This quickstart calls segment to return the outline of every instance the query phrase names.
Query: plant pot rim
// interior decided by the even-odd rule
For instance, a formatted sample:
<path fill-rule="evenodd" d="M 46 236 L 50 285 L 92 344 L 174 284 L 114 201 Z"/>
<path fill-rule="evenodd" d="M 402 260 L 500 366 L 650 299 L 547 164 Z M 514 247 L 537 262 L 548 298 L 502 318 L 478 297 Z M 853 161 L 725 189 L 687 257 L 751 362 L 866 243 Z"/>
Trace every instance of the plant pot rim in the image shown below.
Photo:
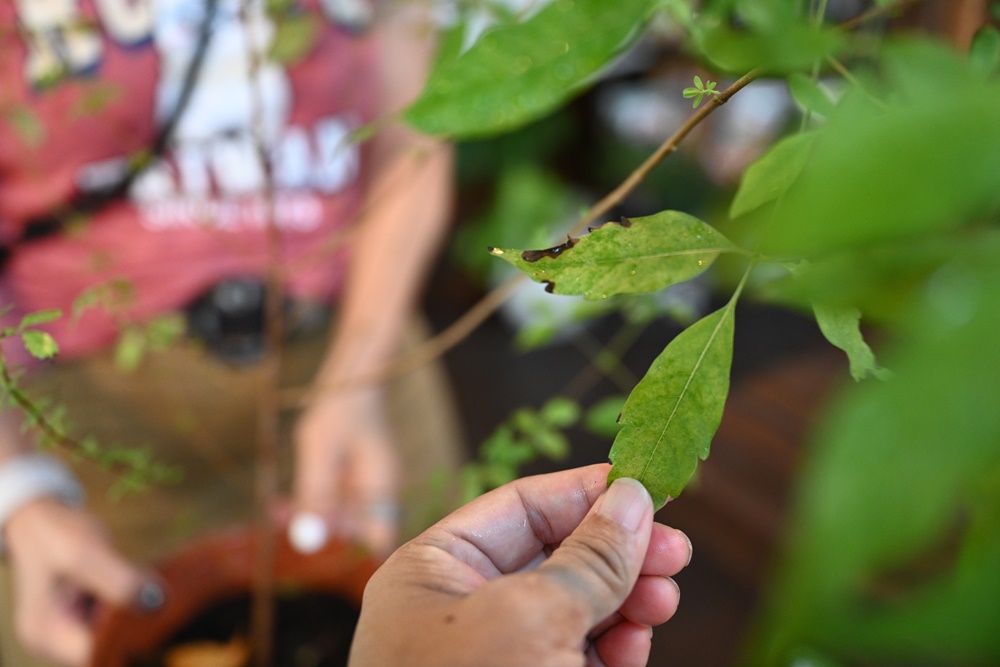
<path fill-rule="evenodd" d="M 95 621 L 94 646 L 89 667 L 127 667 L 130 661 L 153 653 L 195 616 L 216 602 L 251 592 L 255 570 L 255 555 L 258 549 L 258 532 L 246 526 L 238 526 L 195 540 L 158 564 L 155 570 L 164 588 L 165 600 L 162 608 L 150 613 L 119 607 L 99 607 Z M 301 554 L 291 547 L 284 530 L 274 536 L 276 590 L 284 591 L 301 589 L 331 593 L 360 606 L 365 585 L 379 565 L 369 550 L 356 544 L 333 540 L 315 554 Z"/>

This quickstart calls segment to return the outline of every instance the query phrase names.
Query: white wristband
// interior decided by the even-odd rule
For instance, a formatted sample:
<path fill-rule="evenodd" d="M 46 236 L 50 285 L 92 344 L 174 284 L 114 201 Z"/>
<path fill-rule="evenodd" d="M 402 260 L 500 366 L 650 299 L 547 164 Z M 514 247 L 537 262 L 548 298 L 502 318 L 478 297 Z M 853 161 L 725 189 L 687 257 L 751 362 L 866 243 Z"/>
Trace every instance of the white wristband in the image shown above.
<path fill-rule="evenodd" d="M 0 466 L 0 556 L 4 555 L 4 531 L 7 521 L 16 511 L 29 502 L 42 497 L 54 497 L 69 505 L 78 506 L 83 503 L 84 495 L 82 488 L 68 468 L 57 459 L 51 456 L 39 453 L 31 453 L 14 457 Z"/>

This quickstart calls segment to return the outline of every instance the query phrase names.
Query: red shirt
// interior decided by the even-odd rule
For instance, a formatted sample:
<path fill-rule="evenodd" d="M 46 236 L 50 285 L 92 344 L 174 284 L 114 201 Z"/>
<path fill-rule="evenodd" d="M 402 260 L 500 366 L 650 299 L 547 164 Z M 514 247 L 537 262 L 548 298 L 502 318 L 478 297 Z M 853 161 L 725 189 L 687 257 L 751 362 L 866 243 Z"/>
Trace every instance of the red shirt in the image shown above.
<path fill-rule="evenodd" d="M 281 231 L 287 289 L 294 296 L 328 301 L 336 296 L 344 274 L 344 251 L 336 239 L 358 211 L 364 185 L 364 151 L 346 135 L 373 118 L 376 91 L 371 40 L 339 24 L 324 8 L 337 3 L 306 1 L 280 26 L 260 10 L 240 19 L 237 0 L 219 0 L 196 86 L 177 116 L 179 100 L 205 18 L 205 0 L 115 0 L 48 3 L 20 0 L 0 3 L 0 27 L 4 35 L 0 63 L 0 241 L 13 249 L 3 276 L 4 302 L 14 302 L 19 313 L 58 307 L 66 315 L 49 327 L 65 356 L 84 354 L 116 339 L 115 316 L 93 307 L 75 324 L 69 316 L 74 302 L 85 290 L 114 281 L 127 280 L 134 298 L 119 315 L 135 322 L 182 306 L 224 277 L 265 275 L 269 258 L 268 227 L 272 214 Z M 125 195 L 62 227 L 63 231 L 32 241 L 19 240 L 32 221 L 50 217 L 84 194 L 120 182 L 130 162 L 151 149 L 161 127 L 175 115 L 176 125 L 165 150 L 137 175 Z M 273 197 L 267 197 L 264 172 L 255 147 L 254 126 L 266 144 L 275 188 Z M 255 68 L 248 64 L 251 51 L 285 54 L 281 63 L 264 58 Z"/>

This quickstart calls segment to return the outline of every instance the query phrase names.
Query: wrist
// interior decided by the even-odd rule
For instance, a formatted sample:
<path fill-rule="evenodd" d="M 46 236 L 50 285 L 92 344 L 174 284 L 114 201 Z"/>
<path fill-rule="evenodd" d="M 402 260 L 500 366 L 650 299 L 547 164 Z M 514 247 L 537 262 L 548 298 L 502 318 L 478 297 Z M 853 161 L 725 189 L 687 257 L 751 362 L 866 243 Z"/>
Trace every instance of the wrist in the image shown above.
<path fill-rule="evenodd" d="M 0 556 L 4 556 L 5 550 L 4 538 L 8 521 L 25 505 L 42 498 L 53 498 L 73 507 L 82 505 L 84 497 L 82 487 L 67 467 L 54 457 L 39 453 L 26 453 L 9 459 L 0 465 Z"/>

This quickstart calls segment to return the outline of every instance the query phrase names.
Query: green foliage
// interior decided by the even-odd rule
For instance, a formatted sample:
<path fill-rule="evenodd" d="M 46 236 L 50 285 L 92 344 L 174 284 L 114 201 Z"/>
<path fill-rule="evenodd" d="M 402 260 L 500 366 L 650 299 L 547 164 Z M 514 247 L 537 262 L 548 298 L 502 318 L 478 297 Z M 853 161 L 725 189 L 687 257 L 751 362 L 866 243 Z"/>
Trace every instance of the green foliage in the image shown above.
<path fill-rule="evenodd" d="M 833 29 L 821 27 L 805 15 L 796 11 L 796 3 L 767 0 L 724 0 L 710 3 L 693 34 L 699 51 L 719 70 L 742 74 L 754 68 L 761 68 L 770 72 L 779 73 L 803 69 L 837 52 L 843 46 L 844 38 Z"/>
<path fill-rule="evenodd" d="M 517 267 L 534 280 L 547 283 L 547 289 L 556 294 L 580 294 L 589 299 L 604 299 L 619 294 L 631 294 L 655 291 L 692 278 L 703 272 L 723 252 L 742 252 L 721 234 L 700 220 L 678 211 L 667 211 L 651 216 L 604 224 L 579 239 L 569 239 L 565 244 L 544 250 L 520 250 L 508 248 L 491 248 L 492 253 Z"/>
<path fill-rule="evenodd" d="M 810 132 L 802 132 L 785 138 L 774 145 L 762 156 L 746 169 L 730 207 L 730 216 L 734 218 L 742 216 L 757 209 L 765 204 L 775 201 L 783 195 L 799 176 L 805 164 L 816 135 Z"/>
<path fill-rule="evenodd" d="M 704 85 L 699 75 L 695 75 L 693 79 L 695 86 L 686 88 L 682 91 L 685 98 L 693 98 L 692 108 L 697 108 L 700 104 L 704 96 L 708 96 L 717 98 L 721 96 L 721 92 L 716 90 L 716 82 L 709 81 Z"/>
<path fill-rule="evenodd" d="M 587 411 L 584 418 L 584 426 L 591 432 L 601 436 L 614 438 L 622 428 L 618 421 L 628 396 L 611 396 L 600 401 Z"/>
<path fill-rule="evenodd" d="M 728 390 L 734 326 L 734 300 L 721 309 L 697 322 L 675 338 L 654 362 L 629 397 L 621 413 L 622 429 L 615 440 L 609 456 L 614 465 L 608 481 L 621 477 L 631 477 L 644 483 L 657 507 L 678 496 L 694 472 L 698 460 L 707 458 L 711 441 L 719 424 Z"/>
<path fill-rule="evenodd" d="M 461 501 L 467 502 L 487 491 L 516 479 L 521 467 L 540 458 L 545 458 L 556 461 L 565 459 L 569 452 L 569 442 L 561 431 L 574 425 L 580 418 L 580 408 L 576 402 L 562 397 L 553 397 L 537 411 L 526 406 L 516 410 L 506 422 L 500 425 L 480 447 L 478 460 L 466 465 L 461 472 Z"/>
<path fill-rule="evenodd" d="M 421 95 L 404 113 L 404 120 L 424 132 L 458 138 L 484 136 L 514 129 L 548 113 L 582 90 L 582 86 L 632 41 L 656 4 L 656 0 L 621 0 L 612 4 L 602 0 L 556 0 L 525 21 L 511 19 L 489 30 L 464 53 L 457 54 L 457 37 L 449 41 L 448 57 L 439 58 Z"/>
<path fill-rule="evenodd" d="M 968 58 L 970 70 L 984 78 L 995 77 L 1000 71 L 1000 30 L 992 26 L 986 26 L 977 32 L 970 47 Z"/>
<path fill-rule="evenodd" d="M 307 14 L 287 14 L 283 12 L 276 15 L 277 30 L 268 54 L 268 58 L 277 63 L 288 65 L 293 64 L 307 55 L 315 45 L 320 33 L 320 26 L 315 18 Z"/>
<path fill-rule="evenodd" d="M 952 229 L 975 219 L 1000 201 L 995 174 L 1000 173 L 1000 124 L 995 111 L 1000 107 L 1000 83 L 985 83 L 970 72 L 963 58 L 940 45 L 911 41 L 897 41 L 884 48 L 881 88 L 893 96 L 885 109 L 875 106 L 859 91 L 849 91 L 813 144 L 808 165 L 769 222 L 765 253 L 809 257 L 880 241 L 893 241 Z"/>
<path fill-rule="evenodd" d="M 26 350 L 34 357 L 41 360 L 50 359 L 57 354 L 59 350 L 58 346 L 52 336 L 46 332 L 35 330 L 26 330 L 21 335 Z"/>
<path fill-rule="evenodd" d="M 12 407 L 20 411 L 23 417 L 21 428 L 22 433 L 35 433 L 39 448 L 59 448 L 71 456 L 87 460 L 119 474 L 109 492 L 113 498 L 143 490 L 151 484 L 174 483 L 181 478 L 181 470 L 155 460 L 147 449 L 128 446 L 99 444 L 91 435 L 78 440 L 71 435 L 74 428 L 66 418 L 66 408 L 47 397 L 30 398 L 20 385 L 24 374 L 22 369 L 11 367 L 0 347 L 0 408 Z M 58 345 L 52 336 L 46 332 L 33 328 L 62 318 L 62 311 L 51 309 L 29 313 L 23 316 L 18 326 L 5 328 L 0 334 L 0 338 L 20 337 L 27 351 L 38 360 L 52 359 L 58 352 Z M 5 314 L 12 309 L 8 306 L 0 309 L 0 313 Z"/>
<path fill-rule="evenodd" d="M 806 111 L 828 117 L 833 113 L 835 106 L 833 101 L 827 93 L 815 79 L 800 72 L 792 72 L 787 79 L 790 93 L 797 103 Z"/>
<path fill-rule="evenodd" d="M 684 2 L 663 3 L 688 36 L 686 47 L 716 76 L 754 71 L 782 76 L 803 115 L 799 131 L 778 141 L 746 170 L 729 208 L 740 247 L 717 234 L 706 243 L 707 223 L 673 211 L 602 227 L 547 250 L 514 250 L 533 242 L 534 224 L 514 242 L 497 233 L 493 253 L 557 293 L 595 297 L 652 292 L 697 276 L 723 253 L 749 256 L 751 266 L 725 307 L 693 324 L 667 345 L 623 405 L 610 401 L 592 409 L 584 422 L 615 438 L 612 477 L 633 476 L 645 483 L 658 503 L 679 494 L 711 444 L 728 390 L 735 306 L 742 292 L 811 309 L 824 336 L 847 354 L 855 381 L 874 376 L 886 381 L 846 384 L 818 433 L 802 484 L 803 496 L 792 542 L 749 662 L 782 666 L 799 659 L 815 664 L 995 664 L 1000 658 L 995 602 L 1000 596 L 1000 415 L 996 332 L 1000 326 L 1000 152 L 1000 32 L 992 25 L 979 30 L 966 57 L 928 38 L 881 39 L 871 30 L 844 30 L 825 25 L 825 3 L 795 3 L 778 0 L 709 0 L 694 10 Z M 452 101 L 468 108 L 481 98 L 484 110 L 505 118 L 513 101 L 533 87 L 505 74 L 520 51 L 510 50 L 503 64 L 477 56 L 480 80 L 501 81 L 503 100 L 475 96 L 474 88 Z M 433 132 L 460 136 L 472 126 L 498 131 L 507 125 L 442 117 Z M 893 372 L 881 368 L 860 330 L 861 318 L 881 328 L 879 356 Z M 684 93 L 696 105 L 721 92 L 698 77 Z M 562 28 L 552 13 L 535 15 L 531 29 L 556 38 Z M 820 72 L 826 81 L 842 77 L 835 100 L 817 80 Z M 465 59 L 452 50 L 448 68 Z M 555 105 L 568 98 L 561 92 L 550 98 Z"/>
<path fill-rule="evenodd" d="M 996 378 L 1000 352 L 994 341 L 1000 322 L 1000 276 L 994 258 L 957 259 L 969 280 L 947 280 L 940 295 L 930 290 L 910 309 L 906 340 L 889 358 L 895 377 L 887 383 L 866 383 L 841 396 L 820 432 L 815 455 L 801 487 L 803 491 L 791 554 L 781 577 L 761 651 L 763 663 L 778 664 L 800 641 L 818 645 L 835 653 L 903 664 L 990 664 L 1000 653 L 995 614 L 1000 585 L 995 566 L 1000 552 L 1000 517 L 996 511 L 1000 488 L 1000 413 L 996 409 L 1000 388 Z M 942 303 L 967 302 L 971 307 L 959 318 L 941 311 Z"/>
<path fill-rule="evenodd" d="M 888 372 L 877 365 L 873 351 L 864 340 L 860 327 L 861 313 L 855 308 L 831 306 L 823 304 L 814 304 L 813 310 L 820 329 L 829 342 L 847 353 L 849 359 L 851 375 L 857 382 L 870 375 L 883 379 L 889 378 Z"/>

